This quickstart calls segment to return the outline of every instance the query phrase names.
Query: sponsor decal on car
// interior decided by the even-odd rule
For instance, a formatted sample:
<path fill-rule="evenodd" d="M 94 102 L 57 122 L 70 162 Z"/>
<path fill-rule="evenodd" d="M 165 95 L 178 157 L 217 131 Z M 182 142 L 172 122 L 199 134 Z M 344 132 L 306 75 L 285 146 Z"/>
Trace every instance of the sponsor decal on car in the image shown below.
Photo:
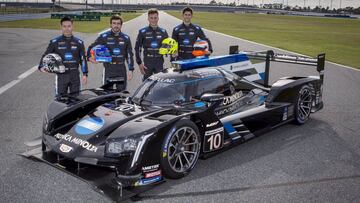
<path fill-rule="evenodd" d="M 219 128 L 218 128 L 214 130 L 206 131 L 205 133 L 206 137 L 208 135 L 213 135 L 219 133 L 221 133 L 225 130 L 223 129 L 225 128 L 221 127 Z"/>
<path fill-rule="evenodd" d="M 234 94 L 233 95 L 224 97 L 223 100 L 222 105 L 225 106 L 234 102 L 241 98 L 243 95 L 242 91 L 238 91 L 240 92 L 237 92 Z"/>
<path fill-rule="evenodd" d="M 218 124 L 220 122 L 218 121 L 211 123 L 206 125 L 207 128 L 212 127 Z"/>
<path fill-rule="evenodd" d="M 162 155 L 164 158 L 167 157 L 168 145 L 170 141 L 171 137 L 171 136 L 176 130 L 176 129 L 174 126 L 169 132 L 167 136 L 166 137 L 165 146 L 164 146 Z"/>
<path fill-rule="evenodd" d="M 146 185 L 149 184 L 157 182 L 162 180 L 162 177 L 161 176 L 157 176 L 155 177 L 142 179 L 136 182 L 135 185 L 136 186 Z"/>
<path fill-rule="evenodd" d="M 142 169 L 143 172 L 147 172 L 157 170 L 159 168 L 159 164 L 155 164 L 157 165 L 145 166 L 143 166 Z"/>
<path fill-rule="evenodd" d="M 149 78 L 155 81 L 167 83 L 175 83 L 176 80 L 175 79 L 163 78 L 159 78 L 153 75 Z"/>
<path fill-rule="evenodd" d="M 72 137 L 71 135 L 67 134 L 63 134 L 57 133 L 54 137 L 58 139 L 66 140 L 67 141 L 71 143 L 73 143 L 80 146 L 85 149 L 89 151 L 96 152 L 98 148 L 95 146 L 89 143 L 89 142 L 76 137 Z"/>
<path fill-rule="evenodd" d="M 64 144 L 61 144 L 59 148 L 60 150 L 61 151 L 65 153 L 67 153 L 71 151 L 72 149 L 73 148 L 69 146 Z"/>
<path fill-rule="evenodd" d="M 237 100 L 237 101 L 228 105 L 224 106 L 221 107 L 215 110 L 215 114 L 218 116 L 228 114 L 233 112 L 238 111 L 244 106 L 245 102 L 242 100 Z"/>
<path fill-rule="evenodd" d="M 157 176 L 161 176 L 161 170 L 158 170 L 156 171 L 145 173 L 145 178 L 151 178 Z"/>

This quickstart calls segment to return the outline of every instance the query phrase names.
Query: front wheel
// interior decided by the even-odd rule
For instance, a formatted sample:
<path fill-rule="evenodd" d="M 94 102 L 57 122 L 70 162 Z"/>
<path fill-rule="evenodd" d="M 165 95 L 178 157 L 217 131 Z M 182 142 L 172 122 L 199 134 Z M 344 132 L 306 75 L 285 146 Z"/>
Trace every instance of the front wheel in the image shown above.
<path fill-rule="evenodd" d="M 295 123 L 301 125 L 305 123 L 308 119 L 310 115 L 312 107 L 312 95 L 310 87 L 307 85 L 303 85 L 305 86 L 302 86 L 294 102 L 294 107 L 295 105 L 294 111 Z"/>
<path fill-rule="evenodd" d="M 160 159 L 161 167 L 166 177 L 176 179 L 183 177 L 187 174 L 193 169 L 197 162 L 200 152 L 200 148 L 201 144 L 199 131 L 197 127 L 192 121 L 188 120 L 179 120 L 175 125 L 170 131 L 165 138 L 162 147 L 161 155 Z"/>

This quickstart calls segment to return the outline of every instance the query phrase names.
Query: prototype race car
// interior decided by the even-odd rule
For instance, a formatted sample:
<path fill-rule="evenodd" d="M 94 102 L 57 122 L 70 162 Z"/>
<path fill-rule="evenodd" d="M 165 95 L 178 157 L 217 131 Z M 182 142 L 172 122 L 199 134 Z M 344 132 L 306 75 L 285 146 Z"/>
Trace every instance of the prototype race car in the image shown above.
<path fill-rule="evenodd" d="M 325 54 L 320 54 L 317 58 L 313 58 L 276 54 L 272 51 L 262 52 L 237 52 L 237 47 L 231 47 L 231 55 L 208 57 L 173 62 L 172 67 L 152 76 L 142 83 L 130 98 L 122 93 L 112 93 L 105 89 L 85 90 L 78 97 L 67 96 L 51 103 L 44 119 L 43 132 L 41 139 L 41 147 L 23 154 L 55 166 L 93 184 L 98 190 L 117 201 L 124 197 L 123 188 L 129 191 L 130 196 L 136 194 L 147 185 L 161 182 L 166 178 L 176 179 L 185 176 L 195 167 L 199 158 L 205 158 L 234 146 L 281 125 L 292 121 L 298 124 L 304 124 L 311 114 L 323 108 L 322 94 Z M 268 82 L 269 76 L 270 61 L 274 61 L 316 66 L 320 76 L 282 78 L 270 86 Z"/>

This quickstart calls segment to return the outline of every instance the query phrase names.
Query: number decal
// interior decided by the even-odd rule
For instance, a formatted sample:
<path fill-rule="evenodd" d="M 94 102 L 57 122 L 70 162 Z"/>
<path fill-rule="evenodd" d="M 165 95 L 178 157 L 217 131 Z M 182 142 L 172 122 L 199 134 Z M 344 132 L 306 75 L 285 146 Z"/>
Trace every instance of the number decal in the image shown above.
<path fill-rule="evenodd" d="M 216 135 L 211 135 L 209 139 L 207 141 L 209 142 L 210 146 L 210 151 L 215 150 L 219 148 L 221 144 L 221 135 L 219 134 L 214 134 Z"/>
<path fill-rule="evenodd" d="M 223 144 L 223 127 L 219 128 L 214 130 L 208 131 L 205 132 L 204 147 L 204 152 L 209 152 L 217 150 L 221 148 Z"/>

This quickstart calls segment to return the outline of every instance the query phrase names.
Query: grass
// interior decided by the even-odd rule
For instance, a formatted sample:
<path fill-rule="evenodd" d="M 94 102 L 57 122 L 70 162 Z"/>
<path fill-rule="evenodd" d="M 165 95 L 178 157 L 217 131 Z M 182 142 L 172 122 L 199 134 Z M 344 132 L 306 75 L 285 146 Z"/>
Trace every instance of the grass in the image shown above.
<path fill-rule="evenodd" d="M 212 12 L 196 12 L 193 19 L 193 22 L 200 25 L 205 28 L 249 40 L 279 48 L 311 56 L 315 56 L 319 53 L 325 52 L 327 60 L 360 69 L 360 20 L 356 19 L 342 19 L 314 17 L 288 16 L 257 14 L 214 13 Z M 181 18 L 180 12 L 168 12 L 173 16 Z"/>
<path fill-rule="evenodd" d="M 0 10 L 0 15 L 9 14 L 29 13 L 40 13 L 49 12 L 52 10 L 49 8 L 35 8 L 17 7 L 1 7 Z"/>
<path fill-rule="evenodd" d="M 60 19 L 51 19 L 47 18 L 49 19 L 42 19 L 22 20 L 6 22 L 0 22 L 0 28 L 21 28 L 44 29 L 52 29 L 56 30 L 60 29 Z M 101 17 L 101 21 L 74 21 L 74 29 L 76 32 L 91 33 L 96 33 L 105 29 L 109 27 L 109 21 L 110 17 Z M 122 16 L 125 22 L 136 17 L 140 15 L 140 13 L 125 13 Z"/>

